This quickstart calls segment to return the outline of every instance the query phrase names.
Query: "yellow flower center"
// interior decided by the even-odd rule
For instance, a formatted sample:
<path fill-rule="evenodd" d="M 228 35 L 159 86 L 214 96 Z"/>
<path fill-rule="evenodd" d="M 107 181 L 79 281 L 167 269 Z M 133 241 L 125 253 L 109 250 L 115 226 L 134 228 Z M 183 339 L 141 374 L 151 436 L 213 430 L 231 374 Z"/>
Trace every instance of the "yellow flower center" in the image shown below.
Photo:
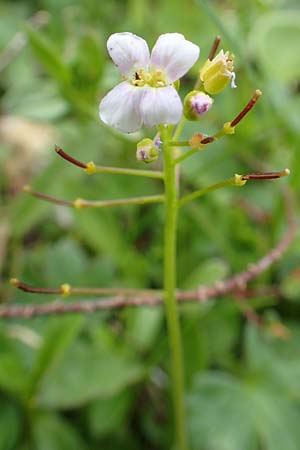
<path fill-rule="evenodd" d="M 148 71 L 142 68 L 134 72 L 133 76 L 128 81 L 133 85 L 138 87 L 149 86 L 157 88 L 162 87 L 164 87 L 168 85 L 164 72 L 162 70 L 151 68 Z"/>

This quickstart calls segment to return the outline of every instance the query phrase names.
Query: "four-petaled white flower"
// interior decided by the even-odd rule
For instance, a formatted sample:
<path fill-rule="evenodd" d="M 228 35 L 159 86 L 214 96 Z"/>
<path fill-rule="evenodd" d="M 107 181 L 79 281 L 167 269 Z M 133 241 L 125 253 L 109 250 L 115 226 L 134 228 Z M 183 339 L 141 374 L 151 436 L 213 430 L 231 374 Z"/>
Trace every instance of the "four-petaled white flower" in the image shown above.
<path fill-rule="evenodd" d="M 113 61 L 122 74 L 124 80 L 109 92 L 100 103 L 99 112 L 103 122 L 123 132 L 131 133 L 138 130 L 144 125 L 150 127 L 164 123 L 175 124 L 179 122 L 182 116 L 182 103 L 173 83 L 184 75 L 194 64 L 198 59 L 200 50 L 198 46 L 185 39 L 183 35 L 176 33 L 169 33 L 161 35 L 156 42 L 150 55 L 148 46 L 144 39 L 129 32 L 112 34 L 109 38 L 107 44 L 108 51 Z"/>

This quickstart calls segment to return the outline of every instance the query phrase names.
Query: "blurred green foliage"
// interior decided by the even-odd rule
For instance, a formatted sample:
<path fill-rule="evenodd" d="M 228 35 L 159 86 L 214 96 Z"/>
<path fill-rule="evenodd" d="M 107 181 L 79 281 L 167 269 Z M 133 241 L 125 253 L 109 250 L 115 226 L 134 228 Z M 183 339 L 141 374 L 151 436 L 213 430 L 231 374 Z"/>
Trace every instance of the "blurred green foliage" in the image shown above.
<path fill-rule="evenodd" d="M 39 190 L 68 199 L 81 198 L 100 199 L 160 193 L 160 181 L 105 174 L 90 177 L 59 159 L 52 149 L 56 143 L 81 160 L 116 166 L 139 167 L 135 159 L 135 143 L 143 134 L 123 136 L 107 128 L 98 120 L 98 102 L 120 77 L 106 54 L 105 40 L 113 32 L 128 30 L 141 35 L 152 45 L 159 34 L 176 30 L 200 45 L 204 62 L 216 33 L 222 35 L 222 46 L 236 54 L 238 89 L 225 91 L 215 99 L 214 107 L 201 124 L 188 125 L 185 137 L 198 130 L 211 134 L 239 112 L 255 89 L 260 87 L 265 97 L 238 128 L 234 137 L 227 137 L 182 165 L 183 191 L 187 192 L 238 173 L 291 167 L 291 178 L 277 182 L 249 184 L 241 190 L 224 190 L 187 206 L 180 217 L 178 247 L 178 280 L 180 288 L 189 288 L 222 279 L 254 262 L 276 243 L 287 225 L 281 186 L 289 184 L 299 199 L 300 35 L 300 13 L 298 0 L 207 1 L 203 0 L 137 0 L 100 2 L 96 0 L 3 0 L 0 6 L 0 154 L 1 236 L 0 269 L 2 273 L 2 302 L 45 302 L 49 297 L 21 293 L 9 288 L 7 281 L 13 275 L 35 285 L 56 286 L 66 282 L 79 286 L 160 288 L 162 281 L 162 235 L 163 213 L 161 206 L 128 207 L 97 211 L 72 211 L 47 204 L 19 192 L 23 184 L 29 183 Z M 172 415 L 169 398 L 168 349 L 163 311 L 143 309 L 82 316 L 0 321 L 0 450 L 169 449 L 172 441 Z M 260 295 L 250 300 L 264 321 L 265 327 L 259 330 L 247 322 L 232 297 L 199 305 L 187 305 L 182 308 L 182 324 L 185 355 L 189 432 L 194 450 L 295 450 L 299 449 L 300 391 L 299 315 L 300 307 L 300 247 L 296 245 L 272 268 L 252 285 L 276 288 L 277 298 Z M 193 85 L 194 71 L 182 81 L 181 92 L 187 92 Z M 36 12 L 44 10 L 47 23 L 37 28 Z M 19 50 L 15 35 L 20 32 L 25 39 Z"/>

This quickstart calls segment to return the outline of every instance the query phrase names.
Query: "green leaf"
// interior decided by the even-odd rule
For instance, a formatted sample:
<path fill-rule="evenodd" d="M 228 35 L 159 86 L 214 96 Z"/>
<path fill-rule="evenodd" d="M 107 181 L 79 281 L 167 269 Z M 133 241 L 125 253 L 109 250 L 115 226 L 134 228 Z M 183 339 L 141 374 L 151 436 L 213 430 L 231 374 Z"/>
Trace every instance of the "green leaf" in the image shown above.
<path fill-rule="evenodd" d="M 283 280 L 281 283 L 281 289 L 283 294 L 288 300 L 296 302 L 299 302 L 300 298 L 300 273 L 298 268 L 289 273 Z"/>
<path fill-rule="evenodd" d="M 200 265 L 196 266 L 194 270 L 190 273 L 188 277 L 184 282 L 184 287 L 189 288 L 195 288 L 202 284 L 210 284 L 216 281 L 223 280 L 227 274 L 228 276 L 228 265 L 221 259 L 213 258 L 208 260 Z"/>
<path fill-rule="evenodd" d="M 299 78 L 300 74 L 300 54 L 299 50 L 300 32 L 300 14 L 299 10 L 282 10 L 280 11 L 272 11 L 261 16 L 257 19 L 249 37 L 249 45 L 251 49 L 255 54 L 255 58 L 259 60 L 262 66 L 269 75 L 282 82 L 290 82 Z"/>
<path fill-rule="evenodd" d="M 230 363 L 233 359 L 233 349 L 235 345 L 240 324 L 240 315 L 235 306 L 232 302 L 221 301 L 208 311 L 204 316 L 201 324 L 205 338 L 205 346 L 208 357 L 211 363 L 226 364 Z"/>
<path fill-rule="evenodd" d="M 158 334 L 163 318 L 163 312 L 162 308 L 139 308 L 135 310 L 130 312 L 128 323 L 128 335 L 129 339 L 139 351 L 146 351 L 150 348 Z"/>
<path fill-rule="evenodd" d="M 20 420 L 19 413 L 15 406 L 11 403 L 2 399 L 0 401 L 0 450 L 9 450 L 14 449 L 20 432 Z"/>
<path fill-rule="evenodd" d="M 189 400 L 189 423 L 191 438 L 195 449 L 204 448 L 219 450 L 258 450 L 262 448 L 266 450 L 297 450 L 299 446 L 300 436 L 299 422 L 300 418 L 300 413 L 297 407 L 289 398 L 282 395 L 274 388 L 252 379 L 243 381 L 224 373 L 208 373 L 198 378 Z"/>
<path fill-rule="evenodd" d="M 124 355 L 113 348 L 101 348 L 94 343 L 81 342 L 77 342 L 65 354 L 61 364 L 49 371 L 47 375 L 42 382 L 37 400 L 39 405 L 51 408 L 70 408 L 77 407 L 95 398 L 109 396 L 117 393 L 129 385 L 140 380 L 144 373 L 143 367 L 133 359 Z"/>
<path fill-rule="evenodd" d="M 248 327 L 246 331 L 246 354 L 248 365 L 250 370 L 255 373 L 271 385 L 276 386 L 278 390 L 288 396 L 292 396 L 300 400 L 299 386 L 300 370 L 299 326 L 296 327 L 289 327 L 288 332 L 289 334 L 287 340 L 278 339 L 270 333 L 263 333 L 254 327 Z"/>
<path fill-rule="evenodd" d="M 11 393 L 15 394 L 19 394 L 25 391 L 26 387 L 26 378 L 24 375 L 24 371 L 25 369 L 21 362 L 19 356 L 15 352 L 11 351 L 5 352 L 0 352 L 0 387 L 6 390 Z"/>
<path fill-rule="evenodd" d="M 0 332 L 0 343 L 1 341 L 0 350 L 0 388 L 16 396 L 22 395 L 26 389 L 27 377 L 25 358 L 26 358 L 25 353 L 21 351 L 18 351 L 17 347 L 12 339 L 8 338 L 5 333 Z"/>
<path fill-rule="evenodd" d="M 33 450 L 84 450 L 86 448 L 81 438 L 75 429 L 68 422 L 58 415 L 50 413 L 46 413 L 39 411 L 34 415 L 31 427 L 32 427 L 31 432 L 32 438 Z"/>
<path fill-rule="evenodd" d="M 50 286 L 51 285 L 55 285 L 59 283 L 67 283 L 79 285 L 82 279 L 83 273 L 88 263 L 85 253 L 78 243 L 68 238 L 57 241 L 53 246 L 49 247 L 46 255 L 45 268 L 46 278 Z"/>
<path fill-rule="evenodd" d="M 114 430 L 120 430 L 126 420 L 132 400 L 132 394 L 129 390 L 125 390 L 111 397 L 103 398 L 94 402 L 87 407 L 87 417 L 90 433 L 95 437 L 114 432 Z"/>
<path fill-rule="evenodd" d="M 52 42 L 46 36 L 39 32 L 27 26 L 25 29 L 28 37 L 29 43 L 45 69 L 51 76 L 62 84 L 68 85 L 71 81 L 71 76 L 69 68 L 65 65 L 60 55 L 59 49 L 56 49 Z"/>
<path fill-rule="evenodd" d="M 61 362 L 67 349 L 77 336 L 81 329 L 85 320 L 84 316 L 71 316 L 67 317 L 54 318 L 48 321 L 46 332 L 44 336 L 43 343 L 38 352 L 36 358 L 31 375 L 28 388 L 28 392 L 30 397 L 37 395 L 44 378 L 48 375 L 49 372 Z"/>

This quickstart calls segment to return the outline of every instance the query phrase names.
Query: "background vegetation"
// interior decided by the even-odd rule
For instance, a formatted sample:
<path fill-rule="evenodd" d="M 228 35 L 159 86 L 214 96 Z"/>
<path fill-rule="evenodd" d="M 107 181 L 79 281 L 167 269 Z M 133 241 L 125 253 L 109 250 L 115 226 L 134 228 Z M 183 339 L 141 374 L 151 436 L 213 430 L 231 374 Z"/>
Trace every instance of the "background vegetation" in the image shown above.
<path fill-rule="evenodd" d="M 143 135 L 121 136 L 104 127 L 97 116 L 99 99 L 118 81 L 119 76 L 106 54 L 106 39 L 113 32 L 128 30 L 141 35 L 152 45 L 159 34 L 169 31 L 180 32 L 200 46 L 204 62 L 216 33 L 222 35 L 222 48 L 232 50 L 236 56 L 238 90 L 227 89 L 215 99 L 214 108 L 200 124 L 190 126 L 186 136 L 194 129 L 211 134 L 241 110 L 257 87 L 265 93 L 257 107 L 238 128 L 235 137 L 228 136 L 182 164 L 183 190 L 188 191 L 230 177 L 234 173 L 291 168 L 291 177 L 277 182 L 250 183 L 243 189 L 226 189 L 194 202 L 184 209 L 179 222 L 179 288 L 190 288 L 227 277 L 254 262 L 274 246 L 288 225 L 281 187 L 288 184 L 299 204 L 300 32 L 300 14 L 298 0 L 207 1 L 203 0 L 114 0 L 102 2 L 95 0 L 3 0 L 0 6 L 0 138 L 0 181 L 1 197 L 0 244 L 1 293 L 3 302 L 46 302 L 50 297 L 20 293 L 9 287 L 7 280 L 14 275 L 31 284 L 52 287 L 66 282 L 79 286 L 159 288 L 162 282 L 162 234 L 163 212 L 161 206 L 127 207 L 97 211 L 92 210 L 76 211 L 50 205 L 21 192 L 22 185 L 29 183 L 38 190 L 64 198 L 106 199 L 160 192 L 160 181 L 102 174 L 91 177 L 60 159 L 53 150 L 55 142 L 78 159 L 109 165 L 140 167 L 135 160 L 135 143 Z M 163 310 L 141 308 L 83 316 L 72 316 L 0 321 L 0 450 L 111 450 L 169 449 L 172 442 L 172 415 L 169 396 L 168 351 Z M 300 325 L 300 252 L 298 240 L 281 261 L 252 283 L 248 301 L 263 320 L 260 326 L 246 319 L 236 295 L 182 307 L 182 322 L 185 353 L 189 432 L 194 450 L 298 450 L 300 439 Z M 193 72 L 182 82 L 182 92 L 188 91 L 193 85 Z"/>

